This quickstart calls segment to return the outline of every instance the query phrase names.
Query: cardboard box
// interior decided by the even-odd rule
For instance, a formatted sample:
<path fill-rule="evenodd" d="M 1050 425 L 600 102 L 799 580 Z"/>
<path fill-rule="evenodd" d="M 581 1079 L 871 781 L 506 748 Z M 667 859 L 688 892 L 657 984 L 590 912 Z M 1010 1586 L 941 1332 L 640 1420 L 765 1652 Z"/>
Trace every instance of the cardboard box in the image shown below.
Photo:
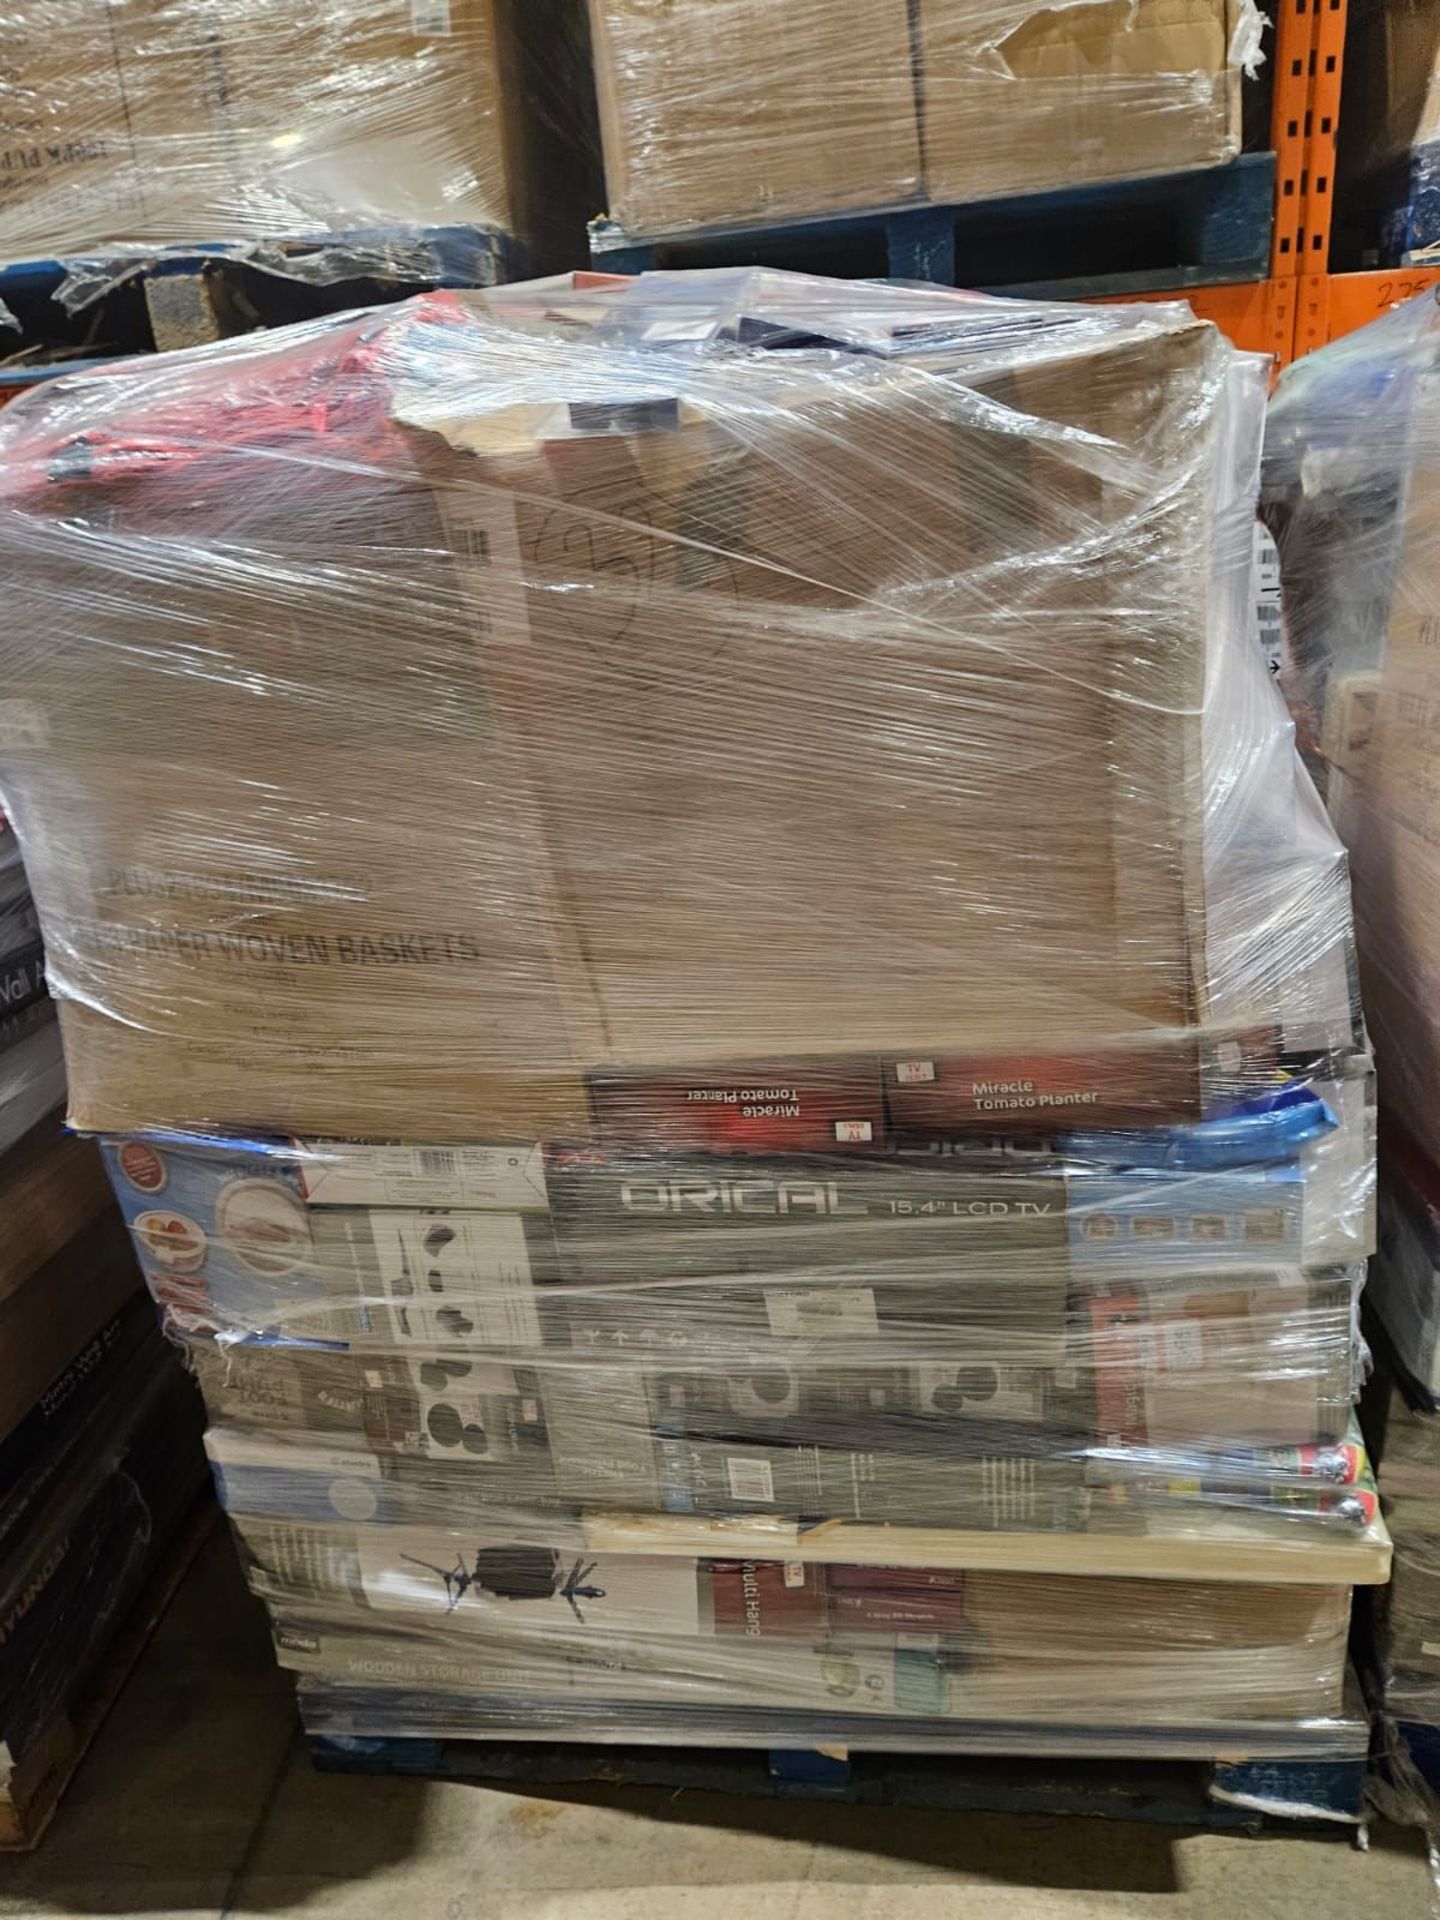
<path fill-rule="evenodd" d="M 472 1204 L 463 1211 L 383 1205 L 404 1186 L 423 1193 L 427 1150 L 349 1148 L 338 1164 L 285 1144 L 177 1147 L 167 1142 L 109 1139 L 103 1145 L 106 1164 L 151 1291 L 174 1323 L 187 1331 L 330 1342 L 381 1353 L 539 1346 L 545 1338 L 537 1283 L 549 1276 L 555 1260 L 538 1149 L 518 1156 L 500 1149 L 437 1150 L 439 1192 L 461 1191 Z M 379 1206 L 320 1204 L 321 1196 L 369 1195 Z M 485 1206 L 486 1199 L 520 1204 Z"/>
<path fill-rule="evenodd" d="M 141 1286 L 128 1237 L 120 1221 L 109 1213 L 102 1215 L 0 1301 L 0 1438 L 14 1430 L 44 1391 Z"/>
<path fill-rule="evenodd" d="M 1393 1348 L 1398 1363 L 1427 1393 L 1440 1393 L 1440 1178 L 1428 1161 L 1394 1128 L 1387 1136 L 1384 1171 L 1379 1190 L 1379 1235 L 1377 1253 L 1370 1267 L 1366 1296 Z"/>
<path fill-rule="evenodd" d="M 1093 1375 L 1098 1433 L 1109 1445 L 1223 1450 L 1227 1442 L 1243 1446 L 1302 1446 L 1335 1439 L 1345 1432 L 1355 1389 L 1355 1277 L 1347 1272 L 1308 1275 L 1281 1270 L 1269 1276 L 1236 1277 L 1230 1289 L 1221 1281 L 1159 1280 L 1132 1285 L 1120 1280 L 1097 1288 L 1090 1300 L 1091 1329 L 1086 1349 Z"/>
<path fill-rule="evenodd" d="M 978 200 L 1115 179 L 1135 178 L 1221 164 L 1240 151 L 1240 70 L 1230 62 L 1231 34 L 1244 9 L 1234 0 L 1114 0 L 1076 7 L 1041 7 L 1023 0 L 919 0 L 918 36 L 926 192 L 933 201 Z"/>
<path fill-rule="evenodd" d="M 1200 714 L 1219 605 L 1217 467 L 1239 457 L 1213 404 L 1221 350 L 1211 329 L 1160 308 L 1101 331 L 1047 320 L 1044 338 L 911 332 L 905 292 L 885 293 L 886 354 L 749 356 L 656 354 L 657 396 L 632 404 L 652 365 L 638 342 L 571 406 L 583 330 L 506 329 L 479 304 L 406 309 L 265 350 L 264 367 L 305 423 L 353 346 L 382 366 L 336 434 L 238 412 L 229 363 L 188 368 L 179 428 L 188 453 L 161 473 L 87 455 L 28 493 L 39 460 L 11 481 L 45 540 L 10 539 L 21 605 L 44 605 L 48 639 L 4 736 L 8 786 L 31 841 L 37 897 L 58 953 L 76 1124 L 86 1128 L 266 1126 L 342 1137 L 460 1139 L 585 1137 L 587 1069 L 661 1066 L 698 1076 L 718 1061 L 1173 1042 L 1208 1016 Z M 113 608 L 112 649 L 66 621 L 49 588 L 58 539 L 81 597 Z M 1145 607 L 1144 628 L 1108 617 L 1072 564 L 1075 527 L 1106 548 L 1104 602 Z M 266 576 L 269 598 L 235 590 L 215 551 L 239 541 Z M 199 633 L 216 635 L 230 667 L 212 677 L 170 670 Z M 136 539 L 163 558 L 164 604 L 136 592 L 129 554 Z M 52 515 L 105 516 L 114 539 L 73 551 Z M 508 406 L 505 355 L 524 351 L 543 401 Z M 109 422 L 121 439 L 161 429 L 136 395 Z M 1028 620 L 994 601 L 993 579 L 1023 573 Z M 1071 456 L 1078 432 L 1109 447 L 1102 471 Z M 348 635 L 345 675 L 334 674 L 336 628 Z"/>
<path fill-rule="evenodd" d="M 851 1634 L 848 1623 L 825 1633 L 734 1637 L 709 1631 L 706 1601 L 735 1569 L 719 1563 L 656 1560 L 646 1606 L 557 1615 L 543 1590 L 567 1570 L 570 1556 L 534 1547 L 515 1554 L 511 1585 L 533 1560 L 538 1592 L 498 1609 L 493 1593 L 469 1585 L 442 1622 L 391 1613 L 384 1626 L 356 1605 L 353 1587 L 271 1601 L 281 1663 L 333 1687 L 425 1695 L 431 1717 L 445 1725 L 540 1697 L 564 1721 L 568 1696 L 581 1720 L 601 1701 L 620 1721 L 648 1705 L 682 1708 L 693 1726 L 710 1709 L 800 1708 L 830 1715 L 859 1709 L 920 1718 L 1062 1725 L 1198 1726 L 1273 1717 L 1294 1720 L 1341 1711 L 1350 1592 L 1340 1588 L 1220 1588 L 1166 1581 L 1160 1609 L 1154 1582 L 866 1571 L 870 1578 L 849 1588 L 855 1568 L 803 1569 L 807 1588 L 820 1577 L 850 1597 L 885 1604 L 884 1581 L 937 1611 L 959 1632 Z M 620 1561 L 580 1556 L 587 1586 Z M 774 1561 L 751 1568 L 778 1595 L 785 1568 Z M 959 1596 L 973 1587 L 979 1608 L 976 1625 L 961 1624 Z M 524 1617 L 541 1609 L 540 1628 Z"/>
<path fill-rule="evenodd" d="M 639 0 L 591 0 L 590 8 L 610 216 L 632 234 L 665 233 L 690 227 L 774 221 L 907 199 L 920 191 L 921 160 L 906 0 L 867 0 L 865 7 L 772 6 L 764 0 L 729 0 L 721 7 L 688 0 L 658 8 Z"/>
<path fill-rule="evenodd" d="M 7 22 L 0 67 L 0 258 L 96 251 L 120 241 L 160 245 L 440 223 L 491 225 L 514 232 L 515 94 L 503 21 L 491 0 L 446 0 L 379 10 L 333 0 L 300 16 L 271 0 L 107 0 L 57 0 L 42 20 Z"/>
<path fill-rule="evenodd" d="M 112 1206 L 103 1162 L 95 1144 L 64 1133 L 57 1119 L 40 1124 L 0 1158 L 0 1221 L 4 1221 L 0 1245 L 0 1304 L 38 1270 Z"/>
<path fill-rule="evenodd" d="M 922 0 L 913 51 L 910 22 L 899 0 L 859 8 L 807 5 L 776 11 L 759 0 L 730 0 L 721 8 L 690 0 L 656 9 L 640 0 L 590 0 L 610 215 L 627 234 L 659 236 L 696 228 L 776 222 L 927 197 L 934 201 L 974 200 L 1219 164 L 1240 150 L 1240 70 L 1231 63 L 1231 35 L 1247 12 L 1238 0 L 1154 0 L 1057 9 L 1017 0 Z"/>
<path fill-rule="evenodd" d="M 933 1434 L 917 1428 L 909 1452 L 847 1445 L 840 1436 L 832 1446 L 708 1437 L 690 1432 L 684 1419 L 654 1421 L 644 1375 L 638 1367 L 596 1370 L 584 1395 L 562 1391 L 546 1397 L 547 1424 L 558 1492 L 582 1506 L 707 1515 L 770 1513 L 789 1518 L 864 1520 L 960 1528 L 1063 1530 L 1084 1525 L 1083 1459 L 1053 1453 L 1044 1436 L 962 1422 L 947 1430 L 942 1445 Z"/>

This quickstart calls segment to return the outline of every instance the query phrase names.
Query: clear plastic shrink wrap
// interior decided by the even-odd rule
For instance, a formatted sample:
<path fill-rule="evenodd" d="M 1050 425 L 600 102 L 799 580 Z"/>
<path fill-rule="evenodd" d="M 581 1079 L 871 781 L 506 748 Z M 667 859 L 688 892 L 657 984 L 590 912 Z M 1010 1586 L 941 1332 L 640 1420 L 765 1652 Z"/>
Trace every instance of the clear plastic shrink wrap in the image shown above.
<path fill-rule="evenodd" d="M 1429 1163 L 1440 1161 L 1440 831 L 1434 736 L 1440 685 L 1433 612 L 1440 562 L 1440 309 L 1429 293 L 1286 371 L 1267 428 L 1265 508 L 1280 545 L 1287 631 L 1286 687 L 1339 834 L 1349 850 L 1366 1016 L 1383 1069 L 1386 1116 L 1417 1143 Z"/>
<path fill-rule="evenodd" d="M 578 89 L 589 85 L 580 0 L 398 0 L 381 7 L 326 0 L 300 10 L 269 0 L 12 0 L 0 9 L 0 259 L 66 256 L 121 242 L 154 245 L 296 237 L 332 230 L 371 234 L 375 262 L 386 263 L 382 231 L 410 227 L 478 226 L 526 236 L 543 216 L 536 170 L 560 145 L 589 145 Z"/>
<path fill-rule="evenodd" d="M 1435 723 L 1440 704 L 1434 609 L 1440 559 L 1440 309 L 1428 293 L 1286 372 L 1266 431 L 1265 508 L 1280 545 L 1287 631 L 1286 686 L 1337 828 L 1350 850 L 1363 995 L 1374 1040 L 1384 1109 L 1379 1251 L 1371 1269 L 1370 1300 L 1384 1357 L 1416 1406 L 1433 1394 L 1439 1375 L 1436 1211 L 1440 1154 L 1440 788 L 1436 784 Z M 1387 1708 L 1398 1721 L 1440 1724 L 1440 1422 L 1407 1406 L 1399 1384 L 1390 1387 L 1382 1444 L 1381 1493 L 1396 1546 L 1392 1589 L 1374 1610 L 1375 1650 Z"/>
<path fill-rule="evenodd" d="M 1372 1238 L 1372 1086 L 1355 1000 L 1345 869 L 1253 637 L 1248 575 L 1265 372 L 1179 308 L 1091 309 L 745 273 L 445 297 L 52 386 L 0 423 L 0 556 L 16 609 L 0 659 L 0 781 L 29 855 L 67 1037 L 75 1123 L 99 1132 L 148 1280 L 206 1387 L 215 1471 L 317 1729 L 482 1730 L 526 1722 L 596 1738 L 816 1736 L 1030 1746 L 1107 1737 L 1181 1752 L 1355 1738 L 1340 1692 L 1349 1583 L 1383 1578 L 1387 1549 L 1350 1407 L 1359 1373 L 1355 1302 Z M 1076 1644 L 1107 1598 L 1131 1661 Z M 795 1637 L 772 1649 L 762 1619 L 774 1596 Z"/>
<path fill-rule="evenodd" d="M 1252 0 L 1094 0 L 1058 7 L 1016 0 L 874 0 L 863 6 L 771 5 L 768 0 L 589 0 L 610 217 L 599 241 L 741 223 L 791 220 L 915 200 L 970 201 L 1220 164 L 1240 151 L 1240 77 L 1257 63 L 1264 22 Z"/>

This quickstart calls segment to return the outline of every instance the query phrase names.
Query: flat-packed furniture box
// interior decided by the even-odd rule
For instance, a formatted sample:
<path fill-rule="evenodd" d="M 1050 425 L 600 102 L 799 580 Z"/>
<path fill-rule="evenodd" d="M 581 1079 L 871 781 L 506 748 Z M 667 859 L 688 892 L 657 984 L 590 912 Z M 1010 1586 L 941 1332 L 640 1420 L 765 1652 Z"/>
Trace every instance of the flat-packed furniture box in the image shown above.
<path fill-rule="evenodd" d="M 673 293 L 664 276 L 602 295 L 557 296 L 551 325 L 507 320 L 504 301 L 453 295 L 176 364 L 173 378 L 66 383 L 6 421 L 0 545 L 25 640 L 7 647 L 0 724 L 5 790 L 26 839 L 69 1051 L 72 1121 L 84 1128 L 275 1128 L 352 1137 L 437 1139 L 586 1137 L 585 1071 L 878 1054 L 919 1082 L 947 1052 L 1129 1049 L 1137 1082 L 1154 1050 L 1276 1026 L 1304 968 L 1347 942 L 1344 870 L 1291 774 L 1288 737 L 1252 680 L 1243 571 L 1231 562 L 1254 470 L 1254 416 L 1239 401 L 1261 372 L 1177 308 L 1017 310 L 975 297 L 724 274 Z M 1232 1093 L 1267 1080 L 1236 1043 Z M 136 586 L 160 568 L 164 602 Z M 778 346 L 799 328 L 827 344 Z"/>
<path fill-rule="evenodd" d="M 1239 152 L 1241 69 L 1258 47 L 1258 18 L 1248 0 L 1133 0 L 1068 8 L 1038 7 L 1033 0 L 920 0 L 913 22 L 905 0 L 839 6 L 815 0 L 777 10 L 759 0 L 590 0 L 610 217 L 629 235 L 668 235 L 694 228 L 779 222 L 912 201 L 980 200 L 1219 164 Z"/>
<path fill-rule="evenodd" d="M 604 1705 L 618 1728 L 653 1704 L 769 1708 L 816 1714 L 839 1707 L 931 1720 L 1107 1725 L 1192 1726 L 1274 1717 L 1317 1720 L 1342 1711 L 1350 1596 L 1345 1588 L 1231 1586 L 1096 1579 L 1043 1579 L 999 1573 L 664 1558 L 588 1552 L 581 1527 L 456 1530 L 302 1526 L 243 1519 L 239 1526 L 254 1585 L 271 1605 L 282 1662 L 340 1687 L 375 1682 L 410 1693 L 443 1680 L 446 1693 L 469 1697 L 482 1726 L 487 1707 L 528 1696 L 562 1728 Z"/>

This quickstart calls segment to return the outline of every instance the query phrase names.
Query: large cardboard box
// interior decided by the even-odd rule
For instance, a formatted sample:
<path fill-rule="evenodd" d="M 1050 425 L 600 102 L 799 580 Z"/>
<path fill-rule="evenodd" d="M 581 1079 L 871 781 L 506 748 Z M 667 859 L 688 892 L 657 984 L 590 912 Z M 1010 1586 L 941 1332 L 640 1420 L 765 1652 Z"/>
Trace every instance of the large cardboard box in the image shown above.
<path fill-rule="evenodd" d="M 1240 75 L 1231 37 L 1254 17 L 1247 0 L 1118 0 L 1069 7 L 1039 6 L 1035 0 L 919 0 L 913 29 L 903 0 L 868 0 L 868 4 L 771 6 L 764 0 L 670 0 L 590 0 L 610 215 L 630 235 L 668 235 L 694 228 L 783 221 L 913 200 L 975 200 L 1219 164 L 1240 151 Z"/>
<path fill-rule="evenodd" d="M 920 153 L 907 0 L 866 0 L 865 5 L 771 5 L 768 0 L 682 0 L 658 7 L 649 0 L 590 0 L 610 215 L 629 232 L 661 232 L 695 226 L 774 220 L 905 199 L 920 189 Z"/>
<path fill-rule="evenodd" d="M 1235 0 L 1108 0 L 1101 4 L 1041 8 L 1025 0 L 919 0 L 920 80 L 926 191 L 936 201 L 974 200 L 1220 164 L 1240 151 L 1240 73 L 1230 57 L 1231 32 L 1243 9 Z"/>
<path fill-rule="evenodd" d="M 268 0 L 57 0 L 40 14 L 14 13 L 0 27 L 0 258 L 88 251 L 119 241 L 161 244 L 423 224 L 486 224 L 514 230 L 512 171 L 518 130 L 511 53 L 494 0 L 391 0 L 379 6 L 335 0 L 301 11 Z"/>
<path fill-rule="evenodd" d="M 513 327 L 462 301 L 438 301 L 185 370 L 168 394 L 117 382 L 94 391 L 116 454 L 68 438 L 76 396 L 11 466 L 0 546 L 32 644 L 9 649 L 0 751 L 49 942 L 70 1057 L 73 1121 L 84 1129 L 227 1128 L 396 1139 L 562 1139 L 589 1131 L 584 1069 L 879 1053 L 909 1060 L 969 1050 L 1164 1044 L 1204 1026 L 1215 981 L 1207 947 L 1205 693 L 1238 590 L 1219 554 L 1232 489 L 1249 487 L 1240 369 L 1212 331 L 1171 308 L 1027 323 L 889 290 L 866 295 L 891 345 L 875 352 L 675 353 L 650 330 Z M 182 450 L 150 465 L 125 450 L 152 435 Z M 1272 976 L 1222 981 L 1228 1014 Z M 809 312 L 799 280 L 759 315 Z M 1225 828 L 1236 838 L 1244 784 L 1226 786 Z M 713 324 L 725 295 L 699 296 Z"/>

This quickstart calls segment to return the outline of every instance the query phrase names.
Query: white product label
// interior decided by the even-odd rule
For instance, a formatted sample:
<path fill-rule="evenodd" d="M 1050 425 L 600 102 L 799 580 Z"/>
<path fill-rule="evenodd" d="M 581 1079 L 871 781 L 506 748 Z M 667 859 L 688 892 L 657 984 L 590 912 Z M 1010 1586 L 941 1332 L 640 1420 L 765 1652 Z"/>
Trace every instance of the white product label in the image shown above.
<path fill-rule="evenodd" d="M 1123 1330 L 1134 1339 L 1138 1363 L 1145 1372 L 1156 1373 L 1161 1369 L 1161 1346 L 1157 1328 L 1151 1324 L 1141 1324 Z"/>
<path fill-rule="evenodd" d="M 874 1293 L 870 1288 L 767 1288 L 765 1298 L 770 1331 L 778 1337 L 796 1337 L 877 1335 L 879 1330 Z"/>
<path fill-rule="evenodd" d="M 443 526 L 451 544 L 456 577 L 471 611 L 477 640 L 482 646 L 524 644 L 531 639 L 524 570 L 513 498 L 476 483 L 461 489 L 444 489 L 436 495 Z"/>
<path fill-rule="evenodd" d="M 296 1142 L 303 1188 L 309 1204 L 323 1206 L 426 1206 L 508 1211 L 546 1210 L 548 1204 L 542 1149 L 537 1145 L 377 1146 Z"/>
<path fill-rule="evenodd" d="M 382 1470 L 377 1456 L 366 1451 L 335 1449 L 317 1438 L 313 1443 L 278 1442 L 269 1435 L 215 1427 L 205 1434 L 205 1447 L 212 1462 L 223 1468 L 309 1473 L 352 1478 L 380 1479 Z"/>
<path fill-rule="evenodd" d="M 1203 1331 L 1198 1322 L 1191 1318 L 1168 1323 L 1163 1330 L 1164 1368 L 1174 1371 L 1195 1371 L 1204 1365 L 1204 1344 Z"/>
<path fill-rule="evenodd" d="M 800 1589 L 806 1585 L 806 1569 L 804 1563 L 788 1561 L 783 1563 L 783 1582 L 786 1589 Z"/>
<path fill-rule="evenodd" d="M 1265 526 L 1257 521 L 1254 530 L 1254 570 L 1257 624 L 1261 645 L 1272 673 L 1278 673 L 1284 665 L 1284 633 L 1279 555 L 1275 541 Z"/>
<path fill-rule="evenodd" d="M 37 703 L 24 700 L 0 701 L 0 748 L 44 747 L 50 743 L 50 730 L 47 716 Z"/>
<path fill-rule="evenodd" d="M 1429 1641 L 1422 1641 L 1421 1646 L 1422 1652 L 1431 1657 L 1440 1656 L 1440 1643 Z"/>
<path fill-rule="evenodd" d="M 727 1475 L 731 1497 L 737 1501 L 759 1504 L 773 1504 L 774 1498 L 772 1466 L 769 1461 L 728 1457 L 726 1463 Z"/>
<path fill-rule="evenodd" d="M 413 33 L 428 37 L 448 37 L 453 33 L 450 0 L 411 0 L 411 20 Z"/>
<path fill-rule="evenodd" d="M 897 1084 L 902 1085 L 912 1085 L 932 1083 L 936 1080 L 936 1070 L 933 1061 L 908 1061 L 896 1063 L 894 1070 Z"/>
<path fill-rule="evenodd" d="M 368 1219 L 384 1292 L 390 1304 L 393 1335 L 398 1344 L 442 1348 L 537 1346 L 542 1338 L 522 1214 L 371 1210 Z"/>
<path fill-rule="evenodd" d="M 873 1126 L 869 1120 L 843 1120 L 834 1122 L 834 1137 L 839 1144 L 853 1144 L 870 1143 L 873 1139 Z"/>

